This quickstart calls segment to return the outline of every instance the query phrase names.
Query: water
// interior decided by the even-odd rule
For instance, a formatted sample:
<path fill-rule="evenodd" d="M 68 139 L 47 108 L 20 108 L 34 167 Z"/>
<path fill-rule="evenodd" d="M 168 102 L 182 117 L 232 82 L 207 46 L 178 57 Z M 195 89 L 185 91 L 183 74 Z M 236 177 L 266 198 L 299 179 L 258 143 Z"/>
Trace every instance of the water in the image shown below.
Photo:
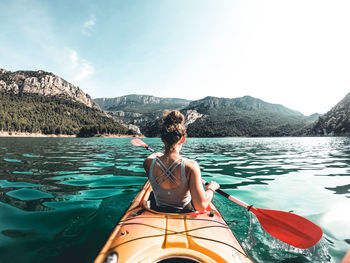
<path fill-rule="evenodd" d="M 74 138 L 0 138 L 0 262 L 92 262 L 98 252 L 118 220 L 146 180 L 141 163 L 148 153 L 141 148 L 131 146 L 130 139 Z M 324 236 L 320 243 L 311 249 L 303 250 L 292 248 L 274 239 L 262 230 L 259 223 L 242 208 L 219 195 L 215 195 L 214 202 L 251 257 L 257 262 L 339 262 L 350 246 L 350 138 L 337 137 L 333 138 L 249 138 L 187 139 L 183 149 L 183 156 L 195 159 L 200 163 L 202 173 L 206 180 L 213 179 L 220 183 L 223 190 L 257 207 L 288 211 L 292 211 L 311 220 L 323 228 Z M 162 145 L 159 139 L 144 139 L 155 149 L 162 150 Z"/>

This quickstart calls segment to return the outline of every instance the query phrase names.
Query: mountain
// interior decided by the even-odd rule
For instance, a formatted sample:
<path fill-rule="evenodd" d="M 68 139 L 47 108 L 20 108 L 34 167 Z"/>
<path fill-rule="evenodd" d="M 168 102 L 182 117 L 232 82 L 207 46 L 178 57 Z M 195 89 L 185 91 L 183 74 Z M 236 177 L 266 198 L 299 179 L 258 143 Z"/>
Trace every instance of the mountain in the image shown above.
<path fill-rule="evenodd" d="M 318 121 L 315 123 L 310 132 L 311 135 L 327 135 L 346 136 L 350 136 L 350 92 L 345 97 L 328 112 L 325 114 L 319 117 Z"/>
<path fill-rule="evenodd" d="M 273 104 L 265 102 L 262 100 L 249 96 L 244 96 L 244 97 L 229 99 L 231 98 L 226 98 L 210 97 L 210 96 L 203 99 L 191 102 L 187 108 L 188 109 L 196 109 L 204 113 L 215 113 L 219 110 L 225 109 L 229 109 L 230 111 L 251 112 L 269 112 L 273 114 L 278 114 L 286 116 L 300 117 L 304 117 L 304 115 L 297 111 L 289 109 L 279 104 Z"/>
<path fill-rule="evenodd" d="M 227 98 L 207 97 L 201 100 L 191 102 L 185 111 L 194 111 L 203 116 L 192 123 L 188 125 L 188 136 L 211 137 L 236 136 L 287 136 L 300 135 L 304 127 L 310 124 L 312 120 L 297 111 L 290 109 L 278 104 L 267 103 L 262 100 L 248 96 L 231 99 Z"/>
<path fill-rule="evenodd" d="M 22 71 L 10 72 L 0 68 L 0 92 L 10 92 L 14 94 L 20 94 L 27 93 L 36 94 L 44 96 L 58 96 L 67 98 L 67 99 L 79 102 L 91 108 L 100 109 L 99 107 L 92 99 L 89 95 L 84 93 L 80 88 L 75 86 L 61 78 L 51 73 L 40 70 L 38 71 Z"/>
<path fill-rule="evenodd" d="M 97 98 L 93 100 L 103 109 L 107 111 L 120 111 L 137 113 L 146 114 L 157 111 L 161 111 L 167 108 L 176 109 L 180 109 L 188 105 L 190 101 L 184 99 L 174 98 L 163 98 L 147 95 L 140 95 L 133 94 L 114 98 Z"/>
<path fill-rule="evenodd" d="M 115 117 L 119 120 L 131 126 L 128 127 L 135 129 L 137 131 L 149 136 L 153 133 L 153 121 L 161 118 L 164 110 L 167 109 L 175 109 L 180 110 L 189 105 L 190 101 L 188 100 L 176 98 L 163 98 L 147 95 L 138 95 L 133 94 L 114 98 L 97 98 L 93 100 L 104 110 L 109 114 Z"/>
<path fill-rule="evenodd" d="M 186 116 L 185 124 L 188 128 L 188 135 L 192 137 L 208 137 L 239 136 L 287 136 L 302 135 L 306 133 L 312 123 L 318 118 L 317 113 L 308 117 L 297 111 L 287 108 L 282 105 L 267 103 L 262 100 L 248 96 L 230 99 L 230 98 L 207 97 L 200 100 L 191 101 L 179 99 L 160 98 L 146 95 L 128 95 L 111 99 L 95 99 L 102 109 L 125 122 L 139 127 L 141 132 L 146 136 L 151 137 L 159 136 L 162 113 L 163 109 L 178 109 Z"/>
<path fill-rule="evenodd" d="M 99 106 L 86 94 L 79 88 L 62 79 L 54 74 L 42 71 L 20 71 L 12 72 L 1 69 L 0 74 L 0 131 L 9 131 L 50 134 L 62 134 L 84 136 L 90 136 L 98 134 L 121 134 L 134 133 L 101 110 Z"/>

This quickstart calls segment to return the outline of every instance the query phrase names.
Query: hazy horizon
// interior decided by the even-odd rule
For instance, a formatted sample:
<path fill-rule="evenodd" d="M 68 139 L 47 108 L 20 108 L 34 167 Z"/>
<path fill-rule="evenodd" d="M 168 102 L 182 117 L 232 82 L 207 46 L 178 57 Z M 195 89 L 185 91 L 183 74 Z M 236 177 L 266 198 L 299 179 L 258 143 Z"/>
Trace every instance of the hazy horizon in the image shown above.
<path fill-rule="evenodd" d="M 104 0 L 97 3 L 91 0 L 61 1 L 29 0 L 14 0 L 0 2 L 0 67 L 10 71 L 25 70 L 42 70 L 52 72 L 79 87 L 93 98 L 104 97 L 115 97 L 131 94 L 144 94 L 159 97 L 169 97 L 196 100 L 209 96 L 235 98 L 247 95 L 275 104 L 279 104 L 307 115 L 317 112 L 322 114 L 327 112 L 350 92 L 350 36 L 347 32 L 350 25 L 350 2 L 343 0 L 327 1 L 323 0 L 291 1 L 270 0 L 260 1 L 209 0 L 175 1 L 164 0 L 134 1 L 120 1 Z"/>

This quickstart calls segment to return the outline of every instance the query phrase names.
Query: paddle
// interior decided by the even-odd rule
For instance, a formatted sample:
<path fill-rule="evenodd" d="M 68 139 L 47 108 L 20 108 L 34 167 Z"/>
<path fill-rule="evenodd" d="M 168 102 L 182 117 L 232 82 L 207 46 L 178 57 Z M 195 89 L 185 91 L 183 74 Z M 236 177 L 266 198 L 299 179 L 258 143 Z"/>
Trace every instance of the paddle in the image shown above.
<path fill-rule="evenodd" d="M 317 225 L 305 218 L 295 214 L 288 212 L 266 209 L 259 208 L 249 205 L 242 201 L 225 192 L 220 189 L 219 188 L 216 192 L 239 205 L 245 208 L 256 216 L 261 225 L 263 229 L 271 235 L 283 242 L 293 246 L 299 248 L 305 249 L 314 246 L 321 238 L 323 233 L 321 228 Z M 209 184 L 203 180 L 205 184 Z"/>
<path fill-rule="evenodd" d="M 256 216 L 263 229 L 271 235 L 281 241 L 297 248 L 305 249 L 314 246 L 321 238 L 323 233 L 321 228 L 307 219 L 298 215 L 288 212 L 259 208 L 249 205 L 219 189 L 216 192 L 239 205 L 245 208 Z M 135 146 L 143 147 L 150 151 L 155 152 L 149 146 L 137 137 L 130 142 Z M 208 183 L 203 180 L 204 185 Z"/>
<path fill-rule="evenodd" d="M 156 152 L 147 145 L 149 144 L 147 144 L 140 139 L 139 138 L 135 138 L 131 140 L 131 143 L 135 146 L 139 147 L 143 147 L 152 152 Z"/>

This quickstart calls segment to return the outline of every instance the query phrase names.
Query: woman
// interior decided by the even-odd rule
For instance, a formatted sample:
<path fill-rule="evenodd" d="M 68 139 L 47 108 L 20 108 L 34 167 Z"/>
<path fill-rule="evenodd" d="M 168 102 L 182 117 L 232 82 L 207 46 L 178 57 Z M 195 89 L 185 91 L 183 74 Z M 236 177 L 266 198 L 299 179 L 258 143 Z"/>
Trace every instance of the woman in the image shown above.
<path fill-rule="evenodd" d="M 181 149 L 186 137 L 186 128 L 184 124 L 184 116 L 178 111 L 165 111 L 162 125 L 161 134 L 161 138 L 165 148 L 164 154 L 160 153 L 154 153 L 147 157 L 144 162 L 144 167 L 149 178 L 154 195 L 157 207 L 159 211 L 169 211 L 194 209 L 201 212 L 207 208 L 211 201 L 215 191 L 221 186 L 212 180 L 206 187 L 205 191 L 203 187 L 200 170 L 198 163 L 192 160 L 182 158 L 180 154 Z"/>

